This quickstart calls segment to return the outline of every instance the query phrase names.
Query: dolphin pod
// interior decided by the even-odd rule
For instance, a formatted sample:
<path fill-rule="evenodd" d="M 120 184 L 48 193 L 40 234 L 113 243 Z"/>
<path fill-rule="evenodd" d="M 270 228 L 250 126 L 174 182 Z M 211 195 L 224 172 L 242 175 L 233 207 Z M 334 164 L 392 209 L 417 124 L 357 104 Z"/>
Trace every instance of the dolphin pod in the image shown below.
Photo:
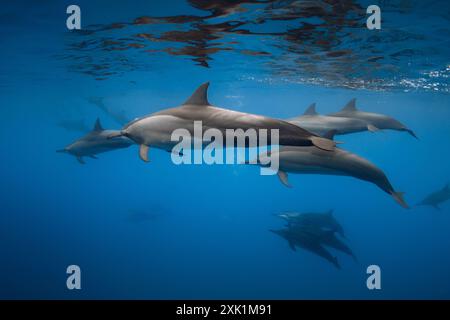
<path fill-rule="evenodd" d="M 142 160 L 149 162 L 148 155 L 149 147 L 154 147 L 170 151 L 177 142 L 171 141 L 171 134 L 176 129 L 186 129 L 193 135 L 194 121 L 201 121 L 203 128 L 214 128 L 219 130 L 225 134 L 225 129 L 240 129 L 244 130 L 251 129 L 279 129 L 279 145 L 308 146 L 329 151 L 334 150 L 335 142 L 312 133 L 288 122 L 272 118 L 215 107 L 209 103 L 207 94 L 209 83 L 204 83 L 196 90 L 188 100 L 178 107 L 166 109 L 135 120 L 126 125 L 120 132 L 111 136 L 125 136 L 133 140 L 140 146 L 140 150 L 139 154 Z"/>
<path fill-rule="evenodd" d="M 67 146 L 63 149 L 57 150 L 57 152 L 69 154 L 75 156 L 78 161 L 82 164 L 85 164 L 83 157 L 89 157 L 96 159 L 97 154 L 131 146 L 134 143 L 129 139 L 125 137 L 118 137 L 111 139 L 109 137 L 117 133 L 115 130 L 104 130 L 102 127 L 99 119 L 97 119 L 93 130 L 86 135 Z"/>
<path fill-rule="evenodd" d="M 294 119 L 290 122 L 259 115 L 250 114 L 217 107 L 210 104 L 208 100 L 209 81 L 199 86 L 191 96 L 182 105 L 172 108 L 165 109 L 134 120 L 125 125 L 120 131 L 102 129 L 99 120 L 92 132 L 63 149 L 58 151 L 74 155 L 80 163 L 84 163 L 83 156 L 95 157 L 96 154 L 120 148 L 126 148 L 134 142 L 139 146 L 139 156 L 145 163 L 149 161 L 149 148 L 154 147 L 171 152 L 178 141 L 172 141 L 171 136 L 174 130 L 183 129 L 193 135 L 195 122 L 200 120 L 204 129 L 213 128 L 223 133 L 228 129 L 241 130 L 255 129 L 258 135 L 260 129 L 270 130 L 276 128 L 279 132 L 279 144 L 281 149 L 277 151 L 279 158 L 279 169 L 277 173 L 282 183 L 290 187 L 287 173 L 300 173 L 350 176 L 355 178 L 373 183 L 390 195 L 404 208 L 409 208 L 403 198 L 403 193 L 395 191 L 383 171 L 365 159 L 336 147 L 333 136 L 339 133 L 343 134 L 360 130 L 368 130 L 375 131 L 379 128 L 388 128 L 388 121 L 393 129 L 397 123 L 397 130 L 412 132 L 397 121 L 388 117 L 356 111 L 354 99 L 342 111 L 350 117 L 344 117 L 338 114 L 326 116 L 318 116 L 313 104 L 307 111 L 305 116 L 311 118 L 311 123 L 315 123 L 316 129 L 314 133 L 297 125 Z M 317 128 L 320 122 L 324 125 L 324 129 Z M 330 127 L 334 130 L 326 132 Z"/>

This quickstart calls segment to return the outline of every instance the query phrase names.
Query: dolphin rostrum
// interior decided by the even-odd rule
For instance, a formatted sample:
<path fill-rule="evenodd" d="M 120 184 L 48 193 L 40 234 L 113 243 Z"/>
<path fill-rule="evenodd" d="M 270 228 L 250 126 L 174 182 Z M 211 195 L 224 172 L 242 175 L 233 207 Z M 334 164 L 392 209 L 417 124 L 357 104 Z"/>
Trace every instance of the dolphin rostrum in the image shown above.
<path fill-rule="evenodd" d="M 87 156 L 96 159 L 96 154 L 110 151 L 122 148 L 126 148 L 133 144 L 133 141 L 125 137 L 118 137 L 110 139 L 109 137 L 119 132 L 115 130 L 104 130 L 102 127 L 99 119 L 97 119 L 93 130 L 89 133 L 61 150 L 57 150 L 57 152 L 67 153 L 76 157 L 81 164 L 85 164 L 83 157 Z"/>
<path fill-rule="evenodd" d="M 359 132 L 368 131 L 374 132 L 379 130 L 365 120 L 347 117 L 341 117 L 321 115 L 317 113 L 315 103 L 311 104 L 303 114 L 303 115 L 286 120 L 289 122 L 321 136 L 323 136 L 328 132 L 332 130 L 336 130 L 336 135 L 341 135 Z"/>
<path fill-rule="evenodd" d="M 311 252 L 323 258 L 334 265 L 336 268 L 340 269 L 337 257 L 333 256 L 329 251 L 324 248 L 318 237 L 310 233 L 306 232 L 301 232 L 301 230 L 296 230 L 289 228 L 277 230 L 269 230 L 278 235 L 288 241 L 290 248 L 294 251 L 296 251 L 296 246 Z"/>
<path fill-rule="evenodd" d="M 373 127 L 371 131 L 375 131 L 378 129 L 388 129 L 400 131 L 405 131 L 417 139 L 416 134 L 410 129 L 395 119 L 386 115 L 374 113 L 365 112 L 361 111 L 356 108 L 356 99 L 352 99 L 342 110 L 336 113 L 329 114 L 329 116 L 336 117 L 343 117 L 348 118 L 359 119 L 365 121 Z"/>
<path fill-rule="evenodd" d="M 187 129 L 192 136 L 193 134 L 194 121 L 201 121 L 204 128 L 214 128 L 219 130 L 224 134 L 227 129 L 240 129 L 244 130 L 253 129 L 257 130 L 264 129 L 270 130 L 275 129 L 279 129 L 279 145 L 310 146 L 315 149 L 322 149 L 330 151 L 334 150 L 335 142 L 325 138 L 320 137 L 288 122 L 263 116 L 229 110 L 212 106 L 208 101 L 207 94 L 209 83 L 204 83 L 197 89 L 187 101 L 180 106 L 173 108 L 163 110 L 135 120 L 126 125 L 118 134 L 112 136 L 122 135 L 130 138 L 140 145 L 140 150 L 139 154 L 142 160 L 148 161 L 148 151 L 150 146 L 160 148 L 169 151 L 179 142 L 171 141 L 171 134 L 176 129 Z"/>
<path fill-rule="evenodd" d="M 439 204 L 440 204 L 450 199 L 450 185 L 447 183 L 443 188 L 430 194 L 427 196 L 419 203 L 416 205 L 421 206 L 428 205 L 433 207 L 438 210 L 440 210 Z"/>
<path fill-rule="evenodd" d="M 278 156 L 279 165 L 278 176 L 281 182 L 288 187 L 291 187 L 288 180 L 288 173 L 312 174 L 335 175 L 349 176 L 370 182 L 376 185 L 381 189 L 392 196 L 402 207 L 408 208 L 408 204 L 404 201 L 402 192 L 396 192 L 383 171 L 367 160 L 356 155 L 338 148 L 333 151 L 324 151 L 320 149 L 311 147 L 299 147 L 281 146 L 279 150 L 272 153 L 271 157 Z M 265 156 L 261 155 L 261 159 Z"/>
<path fill-rule="evenodd" d="M 297 225 L 317 227 L 322 229 L 329 230 L 336 232 L 342 237 L 345 238 L 344 230 L 342 226 L 336 219 L 333 214 L 333 210 L 329 210 L 329 211 L 322 213 L 304 212 L 306 213 L 292 212 L 283 212 L 277 215 L 279 217 L 287 221 L 289 227 L 290 226 Z"/>

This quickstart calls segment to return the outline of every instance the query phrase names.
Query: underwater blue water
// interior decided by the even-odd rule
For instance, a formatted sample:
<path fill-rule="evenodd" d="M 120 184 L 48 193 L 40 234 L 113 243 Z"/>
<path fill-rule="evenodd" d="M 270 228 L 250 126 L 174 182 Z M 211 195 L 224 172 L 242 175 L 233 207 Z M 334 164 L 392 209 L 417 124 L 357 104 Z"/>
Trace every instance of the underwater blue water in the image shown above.
<path fill-rule="evenodd" d="M 114 39 L 137 33 L 133 26 L 85 35 L 75 35 L 65 27 L 67 1 L 17 1 L 2 5 L 0 12 L 0 131 L 1 147 L 0 186 L 0 298 L 53 298 L 234 299 L 450 299 L 450 203 L 444 203 L 440 211 L 427 207 L 414 207 L 425 195 L 441 188 L 450 181 L 450 117 L 448 67 L 448 2 L 438 1 L 425 12 L 407 0 L 404 10 L 390 10 L 389 17 L 398 16 L 399 30 L 420 36 L 404 37 L 388 46 L 401 50 L 436 41 L 442 45 L 431 52 L 422 48 L 397 61 L 400 70 L 382 75 L 395 61 L 380 65 L 379 80 L 394 84 L 391 89 L 369 82 L 370 74 L 345 69 L 351 59 L 333 62 L 318 59 L 326 48 L 320 48 L 316 58 L 318 83 L 303 64 L 273 67 L 288 58 L 302 60 L 302 53 L 271 44 L 274 35 L 230 35 L 217 41 L 239 40 L 239 50 L 265 51 L 280 56 L 272 61 L 265 55 L 241 55 L 236 49 L 210 54 L 207 68 L 194 62 L 197 54 L 172 56 L 161 41 L 148 45 L 158 52 L 144 53 L 138 50 L 104 51 L 88 47 L 84 50 L 73 49 L 73 44 L 85 40 Z M 130 119 L 182 103 L 198 85 L 210 80 L 209 100 L 213 105 L 278 118 L 288 118 L 301 114 L 310 103 L 315 102 L 320 113 L 336 112 L 354 97 L 360 109 L 391 115 L 416 131 L 419 141 L 402 132 L 388 131 L 340 136 L 341 147 L 368 159 L 385 171 L 395 189 L 406 192 L 405 199 L 413 208 L 405 210 L 374 185 L 348 177 L 290 174 L 291 190 L 281 185 L 276 176 L 260 176 L 258 168 L 242 165 L 206 166 L 175 166 L 168 153 L 154 148 L 150 150 L 150 164 L 138 159 L 137 147 L 101 154 L 98 160 L 86 158 L 87 165 L 80 165 L 75 158 L 54 152 L 83 135 L 57 125 L 63 120 L 82 120 L 90 128 L 99 116 L 105 128 L 119 129 L 121 125 L 108 113 L 88 101 L 93 97 L 102 97 L 105 105 Z M 281 211 L 322 212 L 331 209 L 343 226 L 350 246 L 358 258 L 357 263 L 341 253 L 336 253 L 342 267 L 340 271 L 320 258 L 304 250 L 291 251 L 286 241 L 268 231 L 283 226 L 283 222 L 272 215 Z M 92 26 L 131 21 L 140 16 L 208 15 L 184 1 L 129 1 L 125 2 L 77 1 L 82 9 L 83 28 L 95 30 Z M 82 290 L 69 291 L 66 287 L 66 267 L 73 263 L 82 269 Z M 366 268 L 372 264 L 380 265 L 382 273 L 382 290 L 368 290 Z M 296 20 L 284 20 L 285 26 L 274 20 L 273 25 L 251 25 L 257 30 L 283 30 L 296 24 Z M 87 73 L 88 62 L 109 65 L 112 75 Z M 382 55 L 384 48 L 383 36 L 396 26 L 397 20 L 391 18 L 376 45 Z M 169 27 L 162 23 L 142 26 L 148 34 Z M 201 40 L 196 39 L 187 44 L 174 40 L 173 48 L 192 45 L 201 51 Z M 243 3 L 249 17 L 260 14 L 254 5 Z M 215 17 L 217 23 L 232 19 L 237 12 Z M 357 45 L 344 42 L 340 46 L 352 46 L 356 59 L 361 51 Z M 423 19 L 407 30 L 406 25 L 418 16 Z M 144 213 L 144 219 L 131 219 L 133 212 Z M 188 30 L 190 23 L 175 25 L 175 29 Z M 418 76 L 425 68 L 436 77 Z M 402 83 L 406 71 L 412 85 Z M 350 79 L 358 79 L 367 84 L 359 86 Z"/>

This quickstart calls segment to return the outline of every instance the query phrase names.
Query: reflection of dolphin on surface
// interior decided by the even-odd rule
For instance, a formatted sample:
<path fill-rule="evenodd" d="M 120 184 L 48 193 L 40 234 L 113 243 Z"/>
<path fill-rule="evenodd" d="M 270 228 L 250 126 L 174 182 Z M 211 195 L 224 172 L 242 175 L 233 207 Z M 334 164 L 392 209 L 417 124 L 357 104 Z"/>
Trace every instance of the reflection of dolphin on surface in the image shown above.
<path fill-rule="evenodd" d="M 356 107 L 356 99 L 352 99 L 342 110 L 336 113 L 329 114 L 328 116 L 335 117 L 341 117 L 359 119 L 367 122 L 367 123 L 372 125 L 372 131 L 376 131 L 376 129 L 388 129 L 400 131 L 405 131 L 414 137 L 417 138 L 414 132 L 401 123 L 395 119 L 386 115 L 374 113 L 359 111 Z"/>
<path fill-rule="evenodd" d="M 270 153 L 272 158 L 278 156 L 279 164 L 278 176 L 281 182 L 288 187 L 292 187 L 289 183 L 287 173 L 335 175 L 349 176 L 375 184 L 381 189 L 392 196 L 402 207 L 408 208 L 408 204 L 404 201 L 402 192 L 396 192 L 383 171 L 367 160 L 356 155 L 338 148 L 333 151 L 324 151 L 320 149 L 311 147 L 289 147 L 281 146 L 278 151 Z M 268 155 L 263 155 L 258 156 L 262 163 L 268 163 L 267 159 L 262 159 Z"/>
<path fill-rule="evenodd" d="M 269 230 L 278 235 L 288 241 L 290 248 L 294 251 L 296 251 L 296 247 L 299 247 L 311 252 L 323 258 L 334 265 L 336 268 L 340 269 L 340 266 L 338 262 L 337 257 L 331 255 L 331 253 L 323 247 L 318 238 L 312 234 L 306 232 L 302 232 L 298 230 L 294 230 L 290 228 L 284 228 L 286 229 L 274 230 Z"/>
<path fill-rule="evenodd" d="M 377 128 L 363 120 L 354 118 L 341 117 L 321 115 L 316 112 L 316 106 L 314 102 L 303 114 L 304 115 L 286 120 L 289 122 L 305 129 L 321 136 L 324 136 L 328 132 L 335 130 L 337 135 L 341 135 L 359 132 L 368 131 L 374 132 L 378 130 Z"/>
<path fill-rule="evenodd" d="M 424 198 L 421 202 L 416 205 L 420 206 L 424 206 L 426 205 L 431 206 L 438 210 L 440 210 L 439 204 L 440 204 L 450 199 L 450 185 L 447 183 L 443 188 L 430 194 Z"/>
<path fill-rule="evenodd" d="M 131 122 L 124 127 L 118 135 L 126 136 L 133 140 L 140 145 L 140 156 L 142 160 L 148 161 L 148 154 L 149 146 L 153 146 L 159 148 L 170 151 L 179 141 L 171 141 L 172 132 L 176 129 L 186 129 L 193 136 L 194 121 L 202 121 L 203 129 L 214 128 L 219 130 L 225 135 L 225 129 L 240 129 L 245 130 L 250 129 L 254 129 L 258 132 L 259 129 L 279 129 L 279 145 L 310 146 L 314 149 L 334 150 L 335 142 L 331 140 L 320 137 L 288 122 L 267 117 L 229 110 L 212 106 L 208 101 L 207 93 L 209 82 L 201 85 L 185 103 L 178 107 L 163 110 L 144 117 Z M 270 138 L 267 142 L 270 144 Z"/>
<path fill-rule="evenodd" d="M 96 159 L 95 155 L 101 153 L 121 148 L 126 148 L 133 144 L 131 140 L 125 137 L 120 137 L 109 139 L 109 136 L 117 132 L 116 130 L 104 130 L 102 127 L 99 119 L 97 119 L 93 130 L 83 137 L 77 140 L 63 149 L 56 151 L 58 152 L 71 154 L 76 157 L 81 164 L 85 164 L 83 157 L 87 156 Z"/>
<path fill-rule="evenodd" d="M 344 230 L 342 226 L 336 219 L 333 214 L 333 209 L 323 213 L 314 213 L 284 212 L 276 215 L 279 217 L 287 221 L 288 226 L 298 225 L 307 226 L 311 226 L 324 229 L 333 231 L 338 233 L 341 237 L 345 238 Z"/>

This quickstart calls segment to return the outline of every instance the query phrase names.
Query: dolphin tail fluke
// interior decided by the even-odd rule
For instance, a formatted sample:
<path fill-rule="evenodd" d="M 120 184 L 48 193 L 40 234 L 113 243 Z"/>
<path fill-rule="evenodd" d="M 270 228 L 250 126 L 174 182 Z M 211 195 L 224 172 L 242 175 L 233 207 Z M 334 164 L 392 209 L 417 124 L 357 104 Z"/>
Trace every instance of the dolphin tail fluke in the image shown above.
<path fill-rule="evenodd" d="M 405 129 L 406 133 L 407 132 L 412 136 L 417 139 L 419 139 L 415 133 L 410 129 Z"/>
<path fill-rule="evenodd" d="M 314 136 L 310 138 L 312 139 L 311 140 L 312 144 L 320 149 L 322 149 L 328 151 L 334 151 L 336 146 L 336 142 L 332 140 L 325 138 Z"/>
<path fill-rule="evenodd" d="M 393 191 L 391 194 L 395 201 L 400 204 L 403 208 L 408 209 L 410 208 L 404 199 L 404 192 L 397 192 Z"/>

